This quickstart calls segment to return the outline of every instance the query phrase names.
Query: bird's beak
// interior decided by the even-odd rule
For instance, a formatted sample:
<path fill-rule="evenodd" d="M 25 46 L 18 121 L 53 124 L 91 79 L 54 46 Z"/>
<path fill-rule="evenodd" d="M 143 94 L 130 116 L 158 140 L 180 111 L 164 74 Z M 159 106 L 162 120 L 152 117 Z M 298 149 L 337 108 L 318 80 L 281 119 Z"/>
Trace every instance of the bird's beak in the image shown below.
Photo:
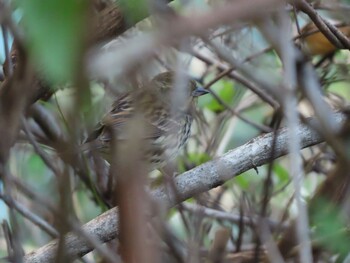
<path fill-rule="evenodd" d="M 209 91 L 201 87 L 197 87 L 192 93 L 192 94 L 193 97 L 197 97 L 210 93 Z"/>

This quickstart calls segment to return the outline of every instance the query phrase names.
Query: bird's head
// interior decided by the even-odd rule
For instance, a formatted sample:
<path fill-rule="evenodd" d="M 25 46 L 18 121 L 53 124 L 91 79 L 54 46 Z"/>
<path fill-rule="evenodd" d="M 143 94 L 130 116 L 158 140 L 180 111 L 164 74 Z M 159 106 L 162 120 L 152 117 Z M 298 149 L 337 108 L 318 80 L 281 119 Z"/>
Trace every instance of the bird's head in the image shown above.
<path fill-rule="evenodd" d="M 195 80 L 191 78 L 177 81 L 175 72 L 168 71 L 168 72 L 161 73 L 155 76 L 151 81 L 151 86 L 157 88 L 160 94 L 166 98 L 170 98 L 176 94 L 175 88 L 179 85 L 186 84 L 186 87 L 179 87 L 179 91 L 186 93 L 181 95 L 182 98 L 188 98 L 189 100 L 209 93 L 209 91 L 201 87 Z"/>

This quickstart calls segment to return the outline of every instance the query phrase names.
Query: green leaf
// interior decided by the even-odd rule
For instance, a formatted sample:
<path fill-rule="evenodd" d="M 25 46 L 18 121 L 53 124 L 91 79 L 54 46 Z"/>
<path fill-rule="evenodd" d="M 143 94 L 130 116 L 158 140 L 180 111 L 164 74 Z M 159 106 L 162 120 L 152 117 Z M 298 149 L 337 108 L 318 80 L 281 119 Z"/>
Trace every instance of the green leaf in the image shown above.
<path fill-rule="evenodd" d="M 186 170 L 186 164 L 191 164 L 191 166 L 197 166 L 210 160 L 211 160 L 210 156 L 208 154 L 204 153 L 190 153 L 184 159 L 180 158 L 178 164 L 178 168 L 180 172 L 184 172 L 188 170 L 187 168 Z"/>
<path fill-rule="evenodd" d="M 19 5 L 23 10 L 23 24 L 25 28 L 26 37 L 28 41 L 30 54 L 32 58 L 36 61 L 39 70 L 44 72 L 49 81 L 56 82 L 71 80 L 76 73 L 80 66 L 86 33 L 88 1 L 80 0 L 22 0 Z"/>
<path fill-rule="evenodd" d="M 132 25 L 140 21 L 149 15 L 149 10 L 147 5 L 147 1 L 143 0 L 120 0 L 119 2 L 121 8 L 126 16 L 126 18 L 129 24 Z"/>
<path fill-rule="evenodd" d="M 340 82 L 335 82 L 330 85 L 328 89 L 328 91 L 334 93 L 339 96 L 342 97 L 347 100 L 350 100 L 349 83 L 350 82 L 344 81 Z"/>
<path fill-rule="evenodd" d="M 273 167 L 273 171 L 276 176 L 278 180 L 278 184 L 284 184 L 288 182 L 290 178 L 288 171 L 281 165 L 277 163 L 275 163 Z"/>
<path fill-rule="evenodd" d="M 197 165 L 199 165 L 206 162 L 210 160 L 210 156 L 208 154 L 204 153 L 190 153 L 188 157 L 188 159 L 192 162 Z"/>
<path fill-rule="evenodd" d="M 238 176 L 237 175 L 234 179 L 234 182 L 243 190 L 248 190 L 250 183 L 249 177 L 244 175 L 248 175 L 244 173 L 242 175 Z"/>
<path fill-rule="evenodd" d="M 311 219 L 314 226 L 314 230 L 316 241 L 320 243 L 325 247 L 336 253 L 340 253 L 341 256 L 346 256 L 350 248 L 350 242 L 348 234 L 346 228 L 346 222 L 342 216 L 341 210 L 334 204 L 324 199 L 319 199 L 312 202 L 311 209 Z"/>
<path fill-rule="evenodd" d="M 220 80 L 211 87 L 212 91 L 224 102 L 229 105 L 231 105 L 234 100 L 235 94 L 235 90 L 232 81 L 222 80 Z M 214 112 L 220 112 L 224 110 L 225 108 L 222 104 L 211 95 L 209 94 L 210 95 L 203 96 L 199 98 L 198 102 L 198 106 L 202 108 L 206 108 Z"/>
<path fill-rule="evenodd" d="M 45 170 L 45 165 L 41 158 L 37 155 L 36 154 L 32 154 L 28 159 L 28 163 L 27 170 L 28 174 L 33 175 L 40 177 L 43 176 L 46 169 Z"/>
<path fill-rule="evenodd" d="M 28 157 L 27 161 L 23 164 L 23 170 L 26 177 L 30 183 L 30 185 L 34 188 L 38 190 L 45 189 L 44 192 L 49 191 L 48 185 L 49 185 L 52 178 L 50 175 L 52 173 L 47 168 L 41 157 L 34 153 L 33 153 L 28 156 Z"/>

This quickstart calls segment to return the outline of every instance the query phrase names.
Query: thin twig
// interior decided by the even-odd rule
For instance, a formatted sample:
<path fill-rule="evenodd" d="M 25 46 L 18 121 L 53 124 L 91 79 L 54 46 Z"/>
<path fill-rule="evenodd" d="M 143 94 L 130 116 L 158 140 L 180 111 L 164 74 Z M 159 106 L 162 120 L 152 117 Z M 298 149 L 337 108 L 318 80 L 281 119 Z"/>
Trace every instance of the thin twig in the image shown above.
<path fill-rule="evenodd" d="M 298 0 L 296 1 L 292 1 L 294 2 L 296 7 L 307 14 L 314 23 L 333 45 L 340 49 L 350 49 L 350 41 L 338 28 L 322 18 L 312 7 L 309 3 L 304 0 Z"/>
<path fill-rule="evenodd" d="M 47 222 L 44 219 L 33 213 L 21 204 L 18 202 L 0 193 L 0 199 L 2 199 L 8 206 L 13 208 L 17 210 L 20 214 L 36 225 L 51 236 L 55 238 L 57 238 L 59 234 L 55 228 L 54 228 Z"/>
<path fill-rule="evenodd" d="M 237 215 L 230 213 L 198 205 L 196 205 L 188 203 L 184 203 L 183 208 L 187 211 L 192 212 L 190 213 L 202 214 L 207 217 L 208 217 L 221 220 L 227 220 L 236 224 L 238 224 L 241 219 L 242 219 L 245 225 L 252 226 L 250 227 L 259 225 L 259 219 L 256 217 L 250 218 L 252 217 L 246 216 Z M 272 220 L 268 220 L 268 223 L 270 227 L 274 229 L 280 226 L 280 222 L 277 222 Z M 287 228 L 287 223 L 282 226 L 283 229 Z"/>

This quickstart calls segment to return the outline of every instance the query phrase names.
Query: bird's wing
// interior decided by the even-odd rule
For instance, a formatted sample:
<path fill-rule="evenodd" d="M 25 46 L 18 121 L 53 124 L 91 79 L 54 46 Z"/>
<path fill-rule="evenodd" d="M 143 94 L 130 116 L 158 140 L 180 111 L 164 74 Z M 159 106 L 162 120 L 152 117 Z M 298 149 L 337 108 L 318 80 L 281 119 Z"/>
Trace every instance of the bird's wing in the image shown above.
<path fill-rule="evenodd" d="M 110 142 L 111 138 L 111 129 L 115 132 L 118 140 L 123 140 L 130 139 L 125 129 L 127 124 L 130 119 L 134 117 L 135 110 L 133 104 L 133 94 L 129 93 L 119 98 L 113 103 L 111 111 L 105 115 L 89 136 L 85 142 L 91 142 L 96 140 L 100 143 L 104 144 Z M 153 118 L 147 114 L 145 114 L 145 129 L 146 133 L 142 139 L 148 140 L 157 139 L 167 133 L 173 125 L 168 119 L 167 116 L 153 116 L 157 118 Z M 144 107 L 149 106 L 153 109 L 152 105 L 144 105 Z M 149 114 L 154 115 L 152 112 Z"/>
<path fill-rule="evenodd" d="M 85 143 L 93 142 L 95 140 L 103 142 L 109 142 L 111 139 L 111 135 L 108 127 L 120 129 L 122 130 L 125 123 L 131 117 L 134 110 L 132 106 L 132 101 L 131 94 L 127 93 L 121 97 L 116 100 L 112 105 L 110 112 L 107 113 L 95 127 L 92 132 L 85 141 Z"/>

